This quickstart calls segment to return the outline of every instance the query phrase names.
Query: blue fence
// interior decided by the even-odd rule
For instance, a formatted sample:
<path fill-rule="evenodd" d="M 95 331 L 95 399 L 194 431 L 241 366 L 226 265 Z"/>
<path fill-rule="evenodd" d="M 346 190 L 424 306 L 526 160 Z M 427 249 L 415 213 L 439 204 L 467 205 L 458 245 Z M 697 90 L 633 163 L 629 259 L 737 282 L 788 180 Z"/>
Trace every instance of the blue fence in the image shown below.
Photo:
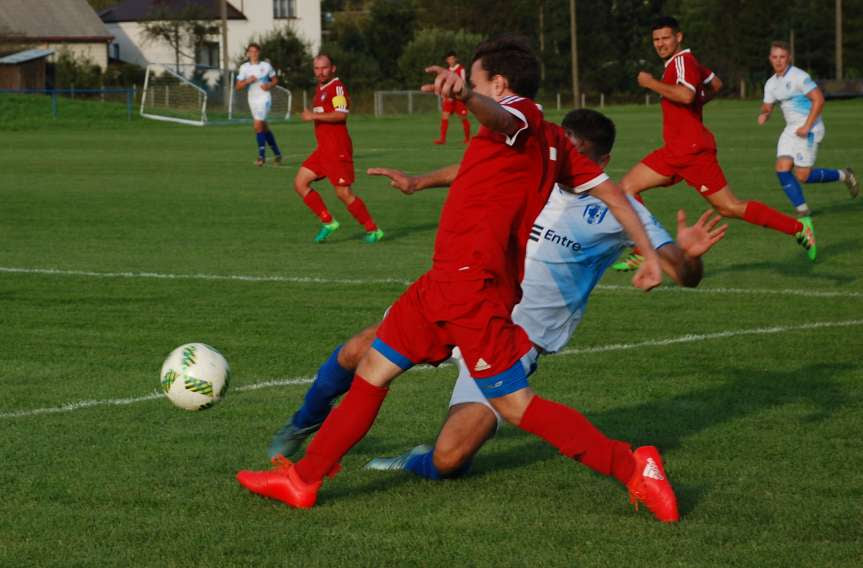
<path fill-rule="evenodd" d="M 105 95 L 125 95 L 125 100 L 128 120 L 132 120 L 133 108 L 135 101 L 135 88 L 114 88 L 86 89 L 68 88 L 66 89 L 0 89 L 0 94 L 10 94 L 35 95 L 42 94 L 51 96 L 51 111 L 53 119 L 57 119 L 59 115 L 58 106 L 58 97 L 62 96 L 74 99 L 77 96 L 92 99 L 95 95 L 104 98 Z"/>

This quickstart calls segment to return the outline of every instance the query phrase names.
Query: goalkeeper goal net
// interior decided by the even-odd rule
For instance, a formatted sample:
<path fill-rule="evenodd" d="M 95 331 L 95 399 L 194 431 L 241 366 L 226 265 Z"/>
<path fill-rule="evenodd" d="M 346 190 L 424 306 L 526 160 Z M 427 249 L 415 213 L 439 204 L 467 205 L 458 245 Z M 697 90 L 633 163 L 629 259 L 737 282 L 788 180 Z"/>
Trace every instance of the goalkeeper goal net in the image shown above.
<path fill-rule="evenodd" d="M 439 97 L 433 93 L 428 93 L 415 90 L 395 90 L 391 91 L 374 91 L 374 112 L 376 117 L 397 115 L 440 112 L 441 106 Z"/>
<path fill-rule="evenodd" d="M 200 126 L 217 123 L 250 122 L 252 118 L 246 93 L 234 90 L 235 72 L 196 66 L 170 66 L 159 64 L 151 64 L 147 66 L 140 104 L 140 116 L 150 119 Z M 272 102 L 269 121 L 289 120 L 291 114 L 292 92 L 288 89 L 278 85 L 271 90 Z"/>

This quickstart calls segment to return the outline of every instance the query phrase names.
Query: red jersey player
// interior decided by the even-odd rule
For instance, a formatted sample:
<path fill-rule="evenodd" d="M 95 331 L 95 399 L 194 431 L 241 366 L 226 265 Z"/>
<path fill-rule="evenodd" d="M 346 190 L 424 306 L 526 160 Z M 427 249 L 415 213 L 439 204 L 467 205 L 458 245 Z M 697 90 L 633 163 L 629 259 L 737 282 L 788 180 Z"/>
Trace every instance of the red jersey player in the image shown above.
<path fill-rule="evenodd" d="M 533 101 L 520 95 L 534 96 L 539 84 L 538 62 L 523 40 L 506 37 L 481 43 L 473 59 L 470 90 L 460 76 L 435 66 L 428 69 L 436 74 L 435 93 L 462 99 L 483 125 L 466 152 L 443 207 L 431 270 L 411 285 L 389 310 L 369 351 L 361 359 L 349 392 L 330 414 L 298 464 L 285 463 L 268 472 L 240 471 L 237 480 L 252 491 L 302 509 L 313 506 L 324 477 L 337 471 L 339 460 L 370 428 L 388 392 L 388 384 L 413 365 L 424 362 L 435 363 L 448 359 L 454 346 L 459 347 L 475 381 L 491 404 L 507 421 L 550 442 L 564 454 L 622 482 L 662 520 L 677 521 L 676 501 L 655 451 L 642 448 L 633 452 L 627 444 L 607 438 L 576 410 L 535 395 L 526 382 L 538 354 L 524 330 L 512 322 L 510 314 L 520 292 L 518 285 L 527 231 L 548 198 L 557 173 L 577 192 L 588 191 L 604 201 L 632 238 L 648 253 L 632 283 L 647 291 L 662 281 L 658 257 L 628 200 L 595 163 L 573 151 L 560 166 L 548 140 L 541 112 Z"/>
<path fill-rule="evenodd" d="M 793 236 L 808 252 L 809 258 L 814 261 L 816 253 L 815 238 L 811 225 L 783 214 L 758 201 L 738 199 L 731 190 L 718 163 L 714 136 L 702 123 L 702 107 L 713 94 L 713 89 L 706 91 L 704 86 L 715 82 L 715 76 L 698 62 L 689 50 L 682 48 L 683 35 L 675 18 L 662 16 L 652 26 L 653 44 L 658 55 L 665 60 L 665 69 L 661 81 L 644 71 L 638 74 L 638 84 L 662 96 L 663 128 L 664 146 L 651 153 L 625 175 L 621 182 L 621 189 L 634 196 L 650 188 L 674 184 L 682 179 L 699 192 L 721 216 L 739 219 Z"/>
<path fill-rule="evenodd" d="M 352 142 L 346 126 L 351 100 L 344 85 L 335 75 L 336 67 L 329 55 L 321 53 L 313 59 L 314 73 L 318 83 L 313 101 L 313 109 L 304 109 L 300 117 L 305 121 L 313 121 L 317 146 L 313 153 L 303 162 L 294 180 L 294 189 L 307 206 L 321 221 L 322 225 L 314 241 L 322 244 L 331 233 L 339 228 L 339 224 L 328 211 L 320 195 L 311 186 L 312 182 L 327 178 L 335 189 L 336 195 L 344 204 L 349 212 L 365 229 L 364 243 L 375 243 L 383 237 L 383 231 L 375 224 L 364 203 L 350 188 L 355 179 L 353 159 Z"/>
<path fill-rule="evenodd" d="M 470 141 L 471 133 L 471 126 L 468 116 L 468 112 L 467 108 L 463 102 L 455 98 L 447 97 L 443 97 L 440 131 L 440 138 L 434 141 L 435 144 L 445 144 L 450 115 L 455 114 L 461 117 L 464 134 L 464 143 L 466 144 Z M 460 76 L 462 80 L 467 81 L 464 67 L 458 61 L 455 51 L 451 51 L 446 54 L 445 59 L 450 71 Z"/>

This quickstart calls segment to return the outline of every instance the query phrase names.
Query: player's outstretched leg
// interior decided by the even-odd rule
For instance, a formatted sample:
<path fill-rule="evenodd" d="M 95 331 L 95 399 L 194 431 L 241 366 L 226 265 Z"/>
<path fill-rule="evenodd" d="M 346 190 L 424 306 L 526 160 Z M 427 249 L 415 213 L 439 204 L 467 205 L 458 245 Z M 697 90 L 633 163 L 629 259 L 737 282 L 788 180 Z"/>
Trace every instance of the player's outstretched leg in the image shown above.
<path fill-rule="evenodd" d="M 859 183 L 853 170 L 851 167 L 847 167 L 839 171 L 844 175 L 844 181 L 851 197 L 852 198 L 857 198 L 860 192 Z"/>
<path fill-rule="evenodd" d="M 383 238 L 384 233 L 376 224 L 370 214 L 363 200 L 351 191 L 350 187 L 342 186 L 336 186 L 336 192 L 338 197 L 345 205 L 349 213 L 353 216 L 356 221 L 364 227 L 366 234 L 363 239 L 363 243 L 372 244 L 378 242 Z"/>
<path fill-rule="evenodd" d="M 349 390 L 358 363 L 371 345 L 378 327 L 378 323 L 366 328 L 352 337 L 345 344 L 338 346 L 318 370 L 313 383 L 305 395 L 303 404 L 285 425 L 280 428 L 273 438 L 268 451 L 271 460 L 278 455 L 290 458 L 299 449 L 307 438 L 319 429 L 337 399 Z"/>
<path fill-rule="evenodd" d="M 312 213 L 321 221 L 322 225 L 314 239 L 315 243 L 322 243 L 335 231 L 340 227 L 340 224 L 332 217 L 319 193 L 311 187 L 311 183 L 320 177 L 317 173 L 302 165 L 295 176 L 294 185 L 295 191 Z"/>
<path fill-rule="evenodd" d="M 657 448 L 650 446 L 644 446 L 636 449 L 633 453 L 635 463 L 633 475 L 626 485 L 630 495 L 631 502 L 635 505 L 637 510 L 639 501 L 644 503 L 648 508 L 661 522 L 676 522 L 679 518 L 676 498 L 667 479 L 661 458 Z"/>
<path fill-rule="evenodd" d="M 817 168 L 807 169 L 805 173 L 805 179 L 800 180 L 808 184 L 817 183 L 821 183 L 844 182 L 852 199 L 859 195 L 859 183 L 852 169 L 849 167 L 841 169 Z"/>

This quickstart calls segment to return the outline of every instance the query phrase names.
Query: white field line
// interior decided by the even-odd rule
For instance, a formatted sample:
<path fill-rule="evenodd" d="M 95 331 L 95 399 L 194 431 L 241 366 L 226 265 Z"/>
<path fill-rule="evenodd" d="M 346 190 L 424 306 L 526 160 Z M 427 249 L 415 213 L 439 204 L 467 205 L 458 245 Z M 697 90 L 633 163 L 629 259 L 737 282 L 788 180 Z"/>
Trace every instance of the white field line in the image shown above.
<path fill-rule="evenodd" d="M 295 283 L 362 285 L 373 284 L 394 284 L 409 285 L 412 280 L 396 278 L 348 279 L 295 276 L 265 275 L 233 275 L 198 273 L 185 274 L 149 272 L 102 272 L 45 268 L 0 267 L 0 273 L 32 274 L 77 277 L 139 279 L 186 280 Z M 834 297 L 845 298 L 863 298 L 863 292 L 802 289 L 712 288 L 708 287 L 690 288 L 683 288 L 675 286 L 664 286 L 654 290 L 655 293 L 672 293 L 766 295 L 830 298 Z M 632 286 L 612 285 L 597 285 L 596 290 L 619 292 L 641 292 Z"/>
<path fill-rule="evenodd" d="M 632 343 L 616 344 L 584 348 L 565 349 L 555 356 L 566 356 L 657 347 L 714 340 L 751 335 L 764 335 L 813 330 L 829 328 L 859 326 L 863 325 L 863 319 L 828 322 L 817 322 L 788 326 L 774 326 L 761 328 L 743 329 L 705 334 L 689 334 L 678 337 Z M 123 406 L 163 398 L 163 393 L 154 392 L 145 396 L 117 399 L 89 400 L 72 402 L 60 406 L 0 413 L 0 419 L 9 418 L 20 418 L 46 414 L 66 413 L 98 406 Z M 239 392 L 294 385 L 303 385 L 313 383 L 314 377 L 297 377 L 293 378 L 265 380 L 233 388 L 231 392 Z M 431 370 L 430 366 L 419 366 L 415 370 Z"/>

